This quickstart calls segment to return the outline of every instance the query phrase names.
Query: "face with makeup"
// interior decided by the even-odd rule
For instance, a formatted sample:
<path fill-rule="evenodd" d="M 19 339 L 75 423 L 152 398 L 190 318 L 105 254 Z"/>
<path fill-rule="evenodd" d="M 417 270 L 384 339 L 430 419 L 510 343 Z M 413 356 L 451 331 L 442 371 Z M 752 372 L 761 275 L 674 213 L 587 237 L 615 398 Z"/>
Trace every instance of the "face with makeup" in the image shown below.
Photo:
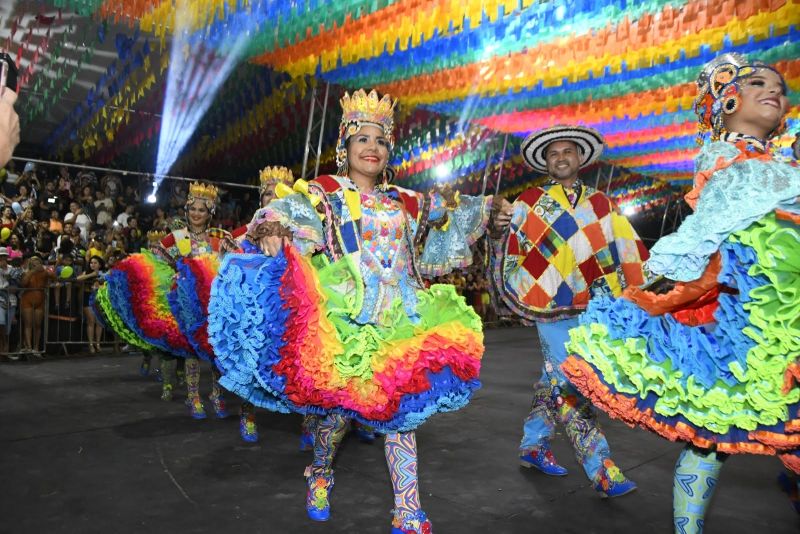
<path fill-rule="evenodd" d="M 766 139 L 778 128 L 787 112 L 789 104 L 785 89 L 785 83 L 778 73 L 770 69 L 764 68 L 759 68 L 751 75 L 739 80 L 739 105 L 735 112 L 729 115 L 724 115 L 723 120 L 726 130 L 754 136 L 760 139 Z"/>
<path fill-rule="evenodd" d="M 346 144 L 350 179 L 359 184 L 364 183 L 374 185 L 388 163 L 389 153 L 389 141 L 385 136 L 382 128 L 371 124 L 363 125 L 359 131 L 348 138 Z"/>
<path fill-rule="evenodd" d="M 276 197 L 274 191 L 274 185 L 269 185 L 261 194 L 260 207 L 266 207 L 269 203 L 271 201 Z"/>
<path fill-rule="evenodd" d="M 187 216 L 190 228 L 194 232 L 204 231 L 210 222 L 211 218 L 211 214 L 204 201 L 197 199 L 192 202 L 188 207 L 188 211 Z"/>

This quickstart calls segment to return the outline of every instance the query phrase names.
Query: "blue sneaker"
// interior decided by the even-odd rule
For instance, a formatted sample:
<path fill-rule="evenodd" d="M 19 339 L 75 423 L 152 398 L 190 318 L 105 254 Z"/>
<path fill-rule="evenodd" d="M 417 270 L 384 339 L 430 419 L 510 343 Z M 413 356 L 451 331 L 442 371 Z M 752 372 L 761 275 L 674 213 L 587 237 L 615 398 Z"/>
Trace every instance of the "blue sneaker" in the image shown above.
<path fill-rule="evenodd" d="M 636 490 L 637 486 L 634 482 L 626 478 L 610 458 L 603 461 L 603 466 L 595 477 L 594 488 L 602 498 L 611 498 L 623 496 Z"/>
<path fill-rule="evenodd" d="M 568 473 L 567 469 L 559 465 L 549 447 L 544 447 L 532 450 L 526 454 L 520 456 L 520 465 L 527 468 L 533 467 L 547 475 L 552 476 L 566 476 Z"/>
<path fill-rule="evenodd" d="M 206 414 L 202 402 L 198 397 L 194 399 L 188 399 L 184 402 L 189 409 L 190 415 L 193 419 L 201 420 L 199 419 L 206 419 Z"/>
<path fill-rule="evenodd" d="M 334 483 L 333 474 L 326 476 L 316 476 L 312 475 L 307 478 L 308 491 L 306 501 L 306 507 L 308 516 L 311 520 L 320 522 L 327 521 L 330 516 L 330 506 L 329 497 Z"/>
<path fill-rule="evenodd" d="M 240 417 L 240 433 L 242 440 L 248 443 L 255 443 L 258 441 L 259 437 L 256 425 L 255 417 L 251 417 L 252 414 L 242 414 Z"/>
<path fill-rule="evenodd" d="M 412 513 L 401 513 L 394 511 L 392 526 L 392 534 L 432 534 L 432 524 L 422 509 Z"/>

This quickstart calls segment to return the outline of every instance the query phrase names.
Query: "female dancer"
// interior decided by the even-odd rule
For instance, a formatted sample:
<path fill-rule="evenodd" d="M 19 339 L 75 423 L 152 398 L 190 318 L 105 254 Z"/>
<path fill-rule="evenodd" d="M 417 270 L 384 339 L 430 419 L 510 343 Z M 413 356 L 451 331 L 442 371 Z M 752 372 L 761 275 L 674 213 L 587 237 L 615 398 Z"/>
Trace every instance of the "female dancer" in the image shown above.
<path fill-rule="evenodd" d="M 419 193 L 382 183 L 393 142 L 393 99 L 360 90 L 342 99 L 343 114 L 337 151 L 338 175 L 294 183 L 295 193 L 273 201 L 250 226 L 249 237 L 269 255 L 232 255 L 225 257 L 213 286 L 208 330 L 227 384 L 255 404 L 279 411 L 319 415 L 314 437 L 314 459 L 306 471 L 308 489 L 306 506 L 309 518 L 322 522 L 330 517 L 329 495 L 333 485 L 332 459 L 349 418 L 354 418 L 385 434 L 385 451 L 395 495 L 393 533 L 430 532 L 431 525 L 420 506 L 416 475 L 417 461 L 414 429 L 436 412 L 455 410 L 465 405 L 476 387 L 483 347 L 480 320 L 451 286 L 435 285 L 426 290 L 419 276 L 423 273 L 438 275 L 471 263 L 469 245 L 484 232 L 490 214 L 491 198 Z M 423 253 L 417 258 L 415 242 L 428 226 L 430 230 Z"/>
<path fill-rule="evenodd" d="M 167 353 L 186 359 L 186 380 L 188 392 L 186 403 L 192 417 L 196 419 L 204 419 L 206 415 L 199 393 L 199 362 L 195 341 L 188 339 L 181 329 L 173 309 L 169 297 L 175 285 L 177 269 L 181 267 L 184 258 L 217 254 L 224 242 L 230 241 L 230 234 L 221 230 L 209 228 L 217 198 L 217 189 L 212 185 L 194 183 L 190 186 L 185 208 L 187 215 L 186 224 L 171 232 L 149 251 L 134 254 L 116 264 L 107 277 L 109 301 L 125 326 L 149 344 Z M 217 418 L 223 418 L 228 416 L 217 380 L 218 374 L 212 365 L 212 391 L 210 396 Z"/>
<path fill-rule="evenodd" d="M 725 457 L 735 453 L 776 454 L 791 471 L 800 472 L 800 300 L 796 289 L 800 286 L 800 206 L 800 168 L 776 161 L 770 156 L 769 139 L 783 131 L 788 103 L 784 79 L 771 67 L 736 54 L 723 54 L 708 64 L 698 78 L 699 95 L 695 103 L 702 133 L 710 130 L 711 142 L 704 145 L 696 159 L 695 185 L 685 198 L 694 211 L 674 234 L 664 237 L 652 248 L 648 268 L 664 278 L 647 289 L 629 288 L 618 301 L 606 297 L 592 302 L 567 346 L 572 355 L 562 367 L 572 382 L 598 406 L 631 425 L 639 425 L 672 440 L 688 443 L 676 465 L 673 490 L 675 532 L 701 533 L 705 513 Z"/>
<path fill-rule="evenodd" d="M 103 324 L 97 318 L 91 304 L 91 294 L 99 288 L 105 268 L 105 261 L 99 256 L 91 256 L 88 263 L 89 268 L 88 272 L 77 276 L 76 280 L 83 283 L 82 287 L 84 294 L 84 315 L 86 323 L 86 331 L 90 354 L 102 351 L 100 344 L 102 340 L 103 330 Z"/>
<path fill-rule="evenodd" d="M 279 185 L 290 188 L 294 181 L 293 173 L 288 168 L 280 166 L 266 167 L 259 173 L 259 189 L 260 207 L 253 216 L 254 222 L 260 218 L 262 210 L 275 196 L 275 189 Z M 243 441 L 250 443 L 258 442 L 259 437 L 256 423 L 255 406 L 244 397 L 240 406 L 240 435 Z M 233 232 L 234 237 L 244 253 L 262 253 L 257 245 L 246 239 L 247 226 Z M 223 375 L 220 380 L 221 385 L 227 388 L 227 384 Z M 236 393 L 235 389 L 231 391 Z"/>
<path fill-rule="evenodd" d="M 167 261 L 178 270 L 179 274 L 185 276 L 193 271 L 188 263 L 193 257 L 206 265 L 204 272 L 217 267 L 209 267 L 216 261 L 216 256 L 225 249 L 231 248 L 231 234 L 223 230 L 209 227 L 216 208 L 218 191 L 215 186 L 195 182 L 190 185 L 185 206 L 187 227 L 172 230 L 152 251 Z M 214 357 L 206 351 L 200 351 L 204 339 L 186 335 L 185 328 L 180 329 L 193 351 L 185 357 L 185 372 L 187 388 L 187 405 L 193 418 L 204 419 L 206 415 L 199 393 L 200 365 L 198 354 L 209 360 Z M 212 381 L 212 390 L 209 396 L 217 418 L 224 418 L 228 416 L 219 382 L 219 372 L 212 363 L 211 369 Z M 171 310 L 181 328 L 182 307 L 185 301 L 176 298 L 173 289 L 169 299 Z M 191 280 L 205 287 L 206 292 L 210 286 L 210 278 Z M 203 287 L 196 287 L 195 292 L 199 294 L 203 291 Z"/>
<path fill-rule="evenodd" d="M 273 199 L 277 198 L 276 189 L 284 188 L 285 193 L 292 194 L 291 186 L 294 182 L 294 178 L 290 169 L 281 166 L 265 167 L 259 174 L 259 195 L 261 206 L 253 216 L 252 221 L 258 221 L 263 217 L 264 209 Z M 256 423 L 255 406 L 244 398 L 240 410 L 240 434 L 243 441 L 250 443 L 258 442 L 258 433 Z M 316 415 L 305 415 L 301 430 L 300 451 L 312 450 L 317 419 Z M 234 237 L 244 253 L 261 253 L 261 249 L 247 238 L 247 226 L 233 232 Z M 374 430 L 367 426 L 353 421 L 354 428 L 360 440 L 366 443 L 371 443 L 375 438 Z M 237 388 L 235 381 L 228 383 L 224 375 L 220 380 L 221 385 Z"/>

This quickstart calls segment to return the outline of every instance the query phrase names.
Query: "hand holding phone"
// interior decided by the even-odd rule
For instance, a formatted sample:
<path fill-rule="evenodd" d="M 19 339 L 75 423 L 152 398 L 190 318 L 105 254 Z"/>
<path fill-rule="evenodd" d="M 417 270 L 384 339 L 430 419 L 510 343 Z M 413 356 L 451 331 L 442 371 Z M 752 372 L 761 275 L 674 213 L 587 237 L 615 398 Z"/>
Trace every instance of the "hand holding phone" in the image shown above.
<path fill-rule="evenodd" d="M 14 62 L 8 53 L 0 51 L 0 166 L 4 166 L 10 160 L 14 149 L 20 141 L 20 133 L 19 118 L 13 107 L 17 97 L 17 70 Z"/>
<path fill-rule="evenodd" d="M 18 80 L 18 72 L 16 64 L 11 56 L 6 52 L 0 49 L 0 96 L 4 95 L 6 87 L 16 94 L 18 90 L 17 84 Z"/>

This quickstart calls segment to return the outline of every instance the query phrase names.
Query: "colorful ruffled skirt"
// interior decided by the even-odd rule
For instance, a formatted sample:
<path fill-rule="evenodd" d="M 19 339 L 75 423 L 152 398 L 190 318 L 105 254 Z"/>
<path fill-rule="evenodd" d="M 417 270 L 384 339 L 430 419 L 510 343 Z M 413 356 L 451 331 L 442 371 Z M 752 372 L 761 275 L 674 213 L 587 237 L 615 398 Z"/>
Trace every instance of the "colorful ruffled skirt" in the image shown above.
<path fill-rule="evenodd" d="M 219 261 L 216 254 L 205 254 L 200 256 L 180 258 L 177 264 L 177 274 L 174 285 L 168 296 L 170 307 L 180 329 L 196 354 L 201 358 L 207 361 L 213 361 L 214 353 L 208 339 L 208 306 L 213 279 L 216 275 L 219 268 Z"/>
<path fill-rule="evenodd" d="M 125 323 L 122 319 L 116 312 L 111 304 L 108 292 L 108 284 L 103 284 L 93 295 L 93 307 L 97 309 L 97 314 L 103 316 L 105 325 L 115 331 L 125 343 L 143 350 L 152 350 L 155 348 L 145 341 L 125 325 Z"/>
<path fill-rule="evenodd" d="M 574 386 L 611 416 L 651 430 L 671 440 L 682 440 L 699 447 L 727 453 L 777 454 L 792 471 L 800 472 L 800 294 L 800 238 L 796 216 L 774 213 L 729 237 L 720 248 L 721 267 L 717 280 L 721 288 L 711 323 L 692 327 L 677 320 L 685 310 L 653 316 L 629 300 L 606 298 L 593 300 L 581 320 L 581 326 L 572 330 L 567 348 L 571 355 L 562 367 Z"/>
<path fill-rule="evenodd" d="M 302 257 L 291 247 L 275 258 L 257 254 L 233 254 L 225 257 L 213 285 L 209 309 L 209 337 L 223 374 L 220 385 L 259 406 L 278 411 L 320 415 L 333 412 L 352 417 L 383 432 L 413 430 L 435 413 L 453 411 L 465 406 L 480 384 L 478 379 L 483 348 L 482 324 L 479 318 L 450 285 L 436 285 L 418 292 L 417 321 L 410 320 L 399 300 L 395 302 L 384 325 L 358 324 L 352 320 L 359 312 L 352 294 L 342 290 L 358 268 L 344 260 L 331 264 L 313 263 Z"/>
<path fill-rule="evenodd" d="M 111 310 L 120 321 L 109 320 L 112 326 L 126 341 L 131 342 L 123 333 L 127 330 L 148 344 L 167 353 L 182 357 L 197 357 L 188 339 L 181 330 L 170 306 L 168 296 L 173 287 L 174 276 L 175 272 L 168 263 L 147 251 L 132 255 L 117 263 L 106 276 L 107 295 Z"/>

